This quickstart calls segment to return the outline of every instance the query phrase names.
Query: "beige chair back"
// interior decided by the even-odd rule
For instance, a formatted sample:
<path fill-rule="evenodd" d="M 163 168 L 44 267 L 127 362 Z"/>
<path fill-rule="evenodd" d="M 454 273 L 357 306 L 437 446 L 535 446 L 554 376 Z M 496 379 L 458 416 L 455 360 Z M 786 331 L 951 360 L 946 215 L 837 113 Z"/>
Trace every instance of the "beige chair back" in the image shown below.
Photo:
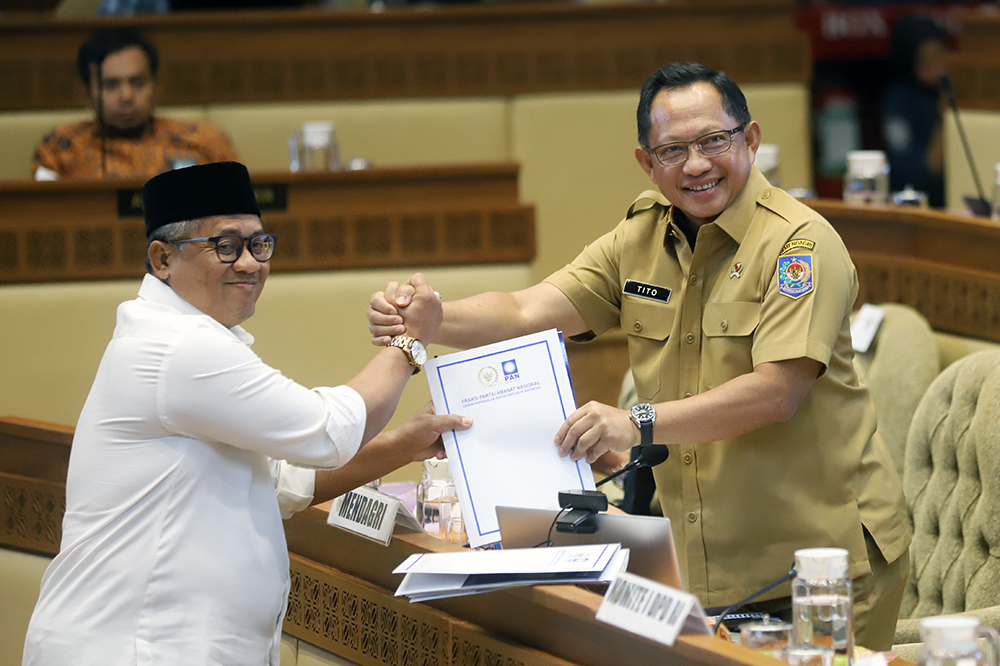
<path fill-rule="evenodd" d="M 895 640 L 899 644 L 918 640 L 917 619 L 925 616 L 969 612 L 994 625 L 1000 617 L 1000 468 L 1000 351 L 984 351 L 961 358 L 938 376 L 917 406 L 907 440 L 903 482 L 914 534 L 911 550 L 911 574 L 902 600 L 901 619 Z"/>
<path fill-rule="evenodd" d="M 868 387 L 876 407 L 878 430 L 889 449 L 898 472 L 902 475 L 907 434 L 914 413 L 921 398 L 940 371 L 939 352 L 932 329 L 924 317 L 913 308 L 905 305 L 888 303 L 880 305 L 884 312 L 884 317 L 874 340 L 866 353 L 856 353 L 854 363 L 860 382 Z"/>

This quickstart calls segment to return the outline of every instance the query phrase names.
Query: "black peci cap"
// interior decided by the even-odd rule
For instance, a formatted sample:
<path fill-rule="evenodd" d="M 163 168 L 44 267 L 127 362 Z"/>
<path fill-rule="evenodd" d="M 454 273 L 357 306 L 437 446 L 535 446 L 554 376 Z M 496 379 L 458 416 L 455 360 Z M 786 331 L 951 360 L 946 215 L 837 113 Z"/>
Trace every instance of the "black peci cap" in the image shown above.
<path fill-rule="evenodd" d="M 245 166 L 236 162 L 220 162 L 188 167 L 166 172 L 153 177 L 142 186 L 142 199 L 147 239 L 158 228 L 167 224 L 218 215 L 235 215 L 244 214 L 260 216 L 260 210 L 256 200 L 249 174 Z"/>

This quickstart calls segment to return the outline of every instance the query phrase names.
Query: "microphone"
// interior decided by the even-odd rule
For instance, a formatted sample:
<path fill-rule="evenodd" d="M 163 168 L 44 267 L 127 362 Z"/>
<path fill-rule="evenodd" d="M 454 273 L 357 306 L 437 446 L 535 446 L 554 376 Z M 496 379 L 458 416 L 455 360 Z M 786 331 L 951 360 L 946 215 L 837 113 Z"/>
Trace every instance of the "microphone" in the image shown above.
<path fill-rule="evenodd" d="M 747 597 L 726 608 L 718 617 L 715 630 L 716 635 L 718 635 L 725 619 L 754 599 L 782 583 L 796 576 L 797 572 L 793 562 L 793 565 L 789 572 L 777 580 L 771 583 Z"/>
<path fill-rule="evenodd" d="M 594 487 L 599 487 L 605 483 L 614 479 L 635 469 L 646 467 L 653 467 L 662 463 L 669 457 L 669 450 L 667 446 L 663 445 L 654 445 L 650 444 L 640 449 L 638 456 L 620 469 L 607 477 L 596 483 Z"/>
<path fill-rule="evenodd" d="M 106 146 L 107 136 L 102 90 L 102 70 L 103 62 L 92 62 L 90 65 L 90 75 L 91 79 L 88 87 L 92 93 L 96 95 L 96 101 L 95 111 L 98 130 L 100 157 L 101 177 L 106 178 L 107 174 L 106 162 L 107 160 L 107 150 Z"/>
<path fill-rule="evenodd" d="M 565 532 L 587 534 L 594 533 L 597 528 L 593 515 L 608 509 L 608 499 L 601 491 L 580 490 L 571 490 L 558 492 L 559 504 L 563 510 L 552 523 L 559 532 Z M 665 461 L 670 453 L 666 445 L 648 445 L 641 448 L 637 457 L 616 472 L 596 483 L 597 487 L 621 475 L 642 467 L 652 467 Z"/>
<path fill-rule="evenodd" d="M 940 75 L 940 85 L 949 105 L 953 112 L 966 157 L 979 195 L 978 199 L 968 196 L 963 196 L 963 201 L 974 215 L 988 217 L 992 214 L 990 202 L 986 199 L 983 188 L 974 163 L 970 147 L 962 124 L 959 115 L 958 107 L 949 74 L 945 72 Z"/>

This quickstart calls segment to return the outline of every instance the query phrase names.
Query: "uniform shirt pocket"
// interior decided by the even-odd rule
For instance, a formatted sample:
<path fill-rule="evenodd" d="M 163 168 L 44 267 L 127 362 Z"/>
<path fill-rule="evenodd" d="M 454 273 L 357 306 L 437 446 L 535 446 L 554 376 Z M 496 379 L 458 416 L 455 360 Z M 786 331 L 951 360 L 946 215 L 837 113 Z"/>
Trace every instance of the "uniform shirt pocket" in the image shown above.
<path fill-rule="evenodd" d="M 675 305 L 636 297 L 624 296 L 621 308 L 621 325 L 628 337 L 629 357 L 638 395 L 643 401 L 653 401 L 660 390 L 661 378 L 661 367 L 664 362 L 667 351 L 666 341 L 669 337 L 674 324 L 676 309 Z"/>
<path fill-rule="evenodd" d="M 705 341 L 702 366 L 709 383 L 701 389 L 707 390 L 739 376 L 753 371 L 753 361 L 752 357 L 753 335 L 760 321 L 761 303 L 755 302 L 717 302 L 705 304 L 702 322 L 702 327 Z"/>

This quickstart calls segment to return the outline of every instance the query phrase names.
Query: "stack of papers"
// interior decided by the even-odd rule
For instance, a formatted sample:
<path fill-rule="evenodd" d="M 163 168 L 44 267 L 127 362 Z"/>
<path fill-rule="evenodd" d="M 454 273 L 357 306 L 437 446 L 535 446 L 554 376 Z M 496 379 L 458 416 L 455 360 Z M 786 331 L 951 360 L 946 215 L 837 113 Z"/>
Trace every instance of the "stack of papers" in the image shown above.
<path fill-rule="evenodd" d="M 413 554 L 392 572 L 406 575 L 395 594 L 409 598 L 412 603 L 480 593 L 507 587 L 544 584 L 611 583 L 616 574 L 626 570 L 629 550 L 621 548 L 618 543 L 559 547 Z"/>

